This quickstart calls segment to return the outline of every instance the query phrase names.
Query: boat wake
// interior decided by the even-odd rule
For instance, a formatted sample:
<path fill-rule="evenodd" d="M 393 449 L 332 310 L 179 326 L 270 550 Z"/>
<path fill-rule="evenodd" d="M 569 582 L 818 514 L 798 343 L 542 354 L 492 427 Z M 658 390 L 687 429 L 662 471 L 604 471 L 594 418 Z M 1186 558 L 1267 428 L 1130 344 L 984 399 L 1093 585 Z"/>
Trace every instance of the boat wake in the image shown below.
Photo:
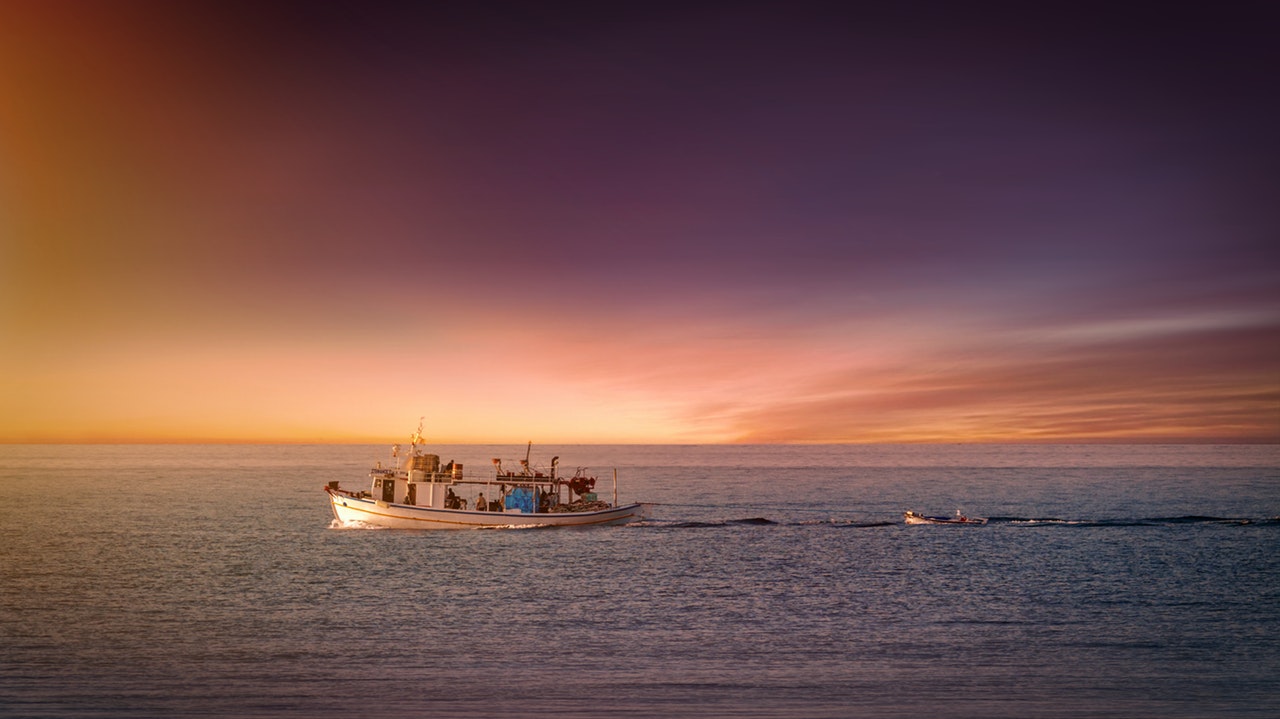
<path fill-rule="evenodd" d="M 344 521 L 335 518 L 330 522 L 329 529 L 364 530 L 379 530 L 388 528 L 359 520 L 348 520 Z"/>
<path fill-rule="evenodd" d="M 989 522 L 1027 526 L 1115 527 L 1210 525 L 1257 525 L 1280 524 L 1280 517 L 1258 518 L 1232 517 L 1221 517 L 1198 515 L 1185 515 L 1181 516 L 1140 518 L 1084 519 L 997 517 L 990 518 Z"/>
<path fill-rule="evenodd" d="M 795 523 L 800 526 L 822 526 L 845 527 L 856 527 L 854 528 L 889 526 L 896 524 L 898 522 L 888 521 L 872 521 L 868 522 L 833 518 L 818 520 L 807 520 Z"/>
<path fill-rule="evenodd" d="M 682 529 L 752 526 L 789 526 L 859 528 L 891 526 L 899 523 L 888 521 L 861 521 L 833 518 L 818 520 L 788 521 L 778 521 L 761 517 L 707 521 L 685 521 L 648 518 L 643 521 L 626 525 L 630 527 L 648 527 Z"/>
<path fill-rule="evenodd" d="M 1251 518 L 1187 515 L 1170 517 L 1092 519 L 1068 519 L 1052 517 L 1024 517 L 1008 516 L 988 518 L 988 525 L 1016 527 L 1070 527 L 1074 528 L 1109 527 L 1169 527 L 1211 525 L 1230 526 L 1280 526 L 1280 517 Z M 652 517 L 626 525 L 635 528 L 693 529 L 728 527 L 793 527 L 797 526 L 812 527 L 866 528 L 904 525 L 900 520 L 874 520 L 864 521 L 836 518 L 782 521 L 757 516 L 753 517 L 712 520 L 667 520 Z"/>

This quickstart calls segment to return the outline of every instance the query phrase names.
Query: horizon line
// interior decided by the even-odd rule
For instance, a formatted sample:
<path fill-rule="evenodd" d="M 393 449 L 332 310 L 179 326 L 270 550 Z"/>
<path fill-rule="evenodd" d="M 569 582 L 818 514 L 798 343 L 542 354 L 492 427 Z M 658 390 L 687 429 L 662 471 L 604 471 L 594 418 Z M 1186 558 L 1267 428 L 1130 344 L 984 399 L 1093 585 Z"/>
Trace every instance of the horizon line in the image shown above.
<path fill-rule="evenodd" d="M 771 446 L 889 446 L 958 445 L 986 446 L 1009 445 L 1088 445 L 1092 446 L 1155 445 L 1169 445 L 1208 446 L 1212 445 L 1265 446 L 1280 445 L 1280 438 L 1196 437 L 1169 438 L 1134 437 L 1130 438 L 1064 438 L 953 440 L 845 441 L 699 441 L 677 442 L 647 441 L 541 441 L 534 444 L 566 446 Z M 149 438 L 145 439 L 110 439 L 80 440 L 62 439 L 18 440 L 0 439 L 0 446 L 69 446 L 73 445 L 116 446 L 167 445 L 284 446 L 360 446 L 390 444 L 410 444 L 404 441 L 384 440 L 337 440 L 315 441 L 292 439 L 219 439 L 203 438 L 163 439 Z M 435 441 L 421 443 L 421 446 L 439 445 L 466 446 L 518 445 L 527 442 L 497 441 Z"/>

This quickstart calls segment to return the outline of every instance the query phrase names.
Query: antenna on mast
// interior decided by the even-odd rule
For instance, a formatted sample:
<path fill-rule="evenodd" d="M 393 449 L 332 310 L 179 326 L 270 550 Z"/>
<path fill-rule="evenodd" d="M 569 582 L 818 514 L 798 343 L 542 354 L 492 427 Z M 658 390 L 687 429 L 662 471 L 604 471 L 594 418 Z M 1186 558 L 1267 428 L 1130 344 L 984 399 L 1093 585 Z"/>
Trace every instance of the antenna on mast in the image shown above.
<path fill-rule="evenodd" d="M 411 437 L 411 453 L 416 456 L 416 445 L 422 442 L 422 433 L 424 417 L 420 417 L 419 424 L 415 432 Z"/>

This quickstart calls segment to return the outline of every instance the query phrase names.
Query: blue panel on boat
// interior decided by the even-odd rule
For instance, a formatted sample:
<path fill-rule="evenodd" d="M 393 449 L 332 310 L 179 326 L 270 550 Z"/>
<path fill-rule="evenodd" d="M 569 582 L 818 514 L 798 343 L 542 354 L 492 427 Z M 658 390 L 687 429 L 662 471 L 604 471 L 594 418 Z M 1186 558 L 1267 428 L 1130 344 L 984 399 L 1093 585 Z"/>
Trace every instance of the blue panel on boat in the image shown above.
<path fill-rule="evenodd" d="M 510 490 L 506 496 L 504 507 L 508 510 L 518 509 L 525 513 L 533 513 L 535 510 L 535 497 L 533 488 L 527 487 L 517 487 Z"/>

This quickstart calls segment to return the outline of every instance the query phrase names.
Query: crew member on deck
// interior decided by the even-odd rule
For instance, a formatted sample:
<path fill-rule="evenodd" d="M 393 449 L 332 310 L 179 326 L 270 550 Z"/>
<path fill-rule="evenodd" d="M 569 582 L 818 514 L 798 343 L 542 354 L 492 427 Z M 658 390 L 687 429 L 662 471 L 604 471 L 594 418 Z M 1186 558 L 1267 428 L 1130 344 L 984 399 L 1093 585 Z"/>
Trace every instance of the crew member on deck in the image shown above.
<path fill-rule="evenodd" d="M 476 499 L 475 508 L 476 511 L 487 511 L 487 503 L 485 500 L 483 493 L 480 493 Z"/>

